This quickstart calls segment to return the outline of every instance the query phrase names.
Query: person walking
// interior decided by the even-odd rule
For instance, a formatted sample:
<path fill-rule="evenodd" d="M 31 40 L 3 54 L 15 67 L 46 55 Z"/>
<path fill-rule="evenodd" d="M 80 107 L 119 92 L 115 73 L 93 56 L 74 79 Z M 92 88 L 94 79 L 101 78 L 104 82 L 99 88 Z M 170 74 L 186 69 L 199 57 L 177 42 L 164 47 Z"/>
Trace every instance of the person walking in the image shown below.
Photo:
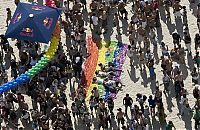
<path fill-rule="evenodd" d="M 125 105 L 125 113 L 127 116 L 127 109 L 129 106 L 131 110 L 131 108 L 133 103 L 133 99 L 128 95 L 130 94 L 126 94 L 126 95 L 123 99 L 123 105 Z"/>

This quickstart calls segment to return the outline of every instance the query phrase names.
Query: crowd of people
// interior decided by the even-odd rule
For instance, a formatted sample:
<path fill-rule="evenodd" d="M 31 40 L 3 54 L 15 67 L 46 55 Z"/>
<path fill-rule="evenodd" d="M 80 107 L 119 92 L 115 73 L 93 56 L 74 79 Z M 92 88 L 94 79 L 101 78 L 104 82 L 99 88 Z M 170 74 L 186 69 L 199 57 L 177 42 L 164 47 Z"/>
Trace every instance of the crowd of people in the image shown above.
<path fill-rule="evenodd" d="M 106 129 L 111 128 L 127 130 L 135 130 L 140 129 L 145 130 L 152 129 L 152 123 L 157 117 L 163 129 L 169 130 L 176 129 L 172 121 L 166 119 L 165 109 L 163 102 L 163 95 L 168 97 L 170 93 L 175 92 L 175 96 L 179 105 L 179 113 L 181 116 L 193 114 L 193 118 L 195 122 L 195 130 L 199 129 L 200 120 L 199 101 L 200 94 L 198 82 L 199 78 L 200 55 L 198 49 L 200 46 L 200 37 L 198 32 L 194 38 L 195 48 L 195 53 L 191 48 L 192 41 L 189 31 L 186 6 L 182 6 L 179 0 L 149 0 L 145 1 L 141 0 L 132 1 L 122 0 L 92 0 L 90 4 L 85 0 L 71 0 L 63 1 L 55 0 L 57 7 L 63 9 L 61 20 L 62 29 L 66 37 L 65 42 L 60 42 L 56 55 L 46 68 L 45 68 L 29 82 L 21 86 L 6 93 L 0 95 L 0 124 L 7 124 L 0 127 L 5 130 L 10 126 L 21 129 L 47 130 L 51 129 L 58 130 L 67 130 Z M 136 101 L 127 93 L 122 101 L 126 111 L 123 112 L 123 108 L 118 108 L 116 114 L 114 111 L 114 100 L 121 100 L 110 97 L 106 100 L 100 96 L 98 89 L 94 87 L 89 101 L 85 100 L 87 93 L 85 87 L 81 83 L 83 76 L 82 74 L 84 70 L 83 65 L 84 61 L 91 55 L 87 53 L 86 36 L 86 30 L 91 29 L 92 35 L 98 47 L 101 47 L 100 40 L 101 35 L 112 35 L 113 30 L 117 30 L 116 38 L 120 41 L 122 33 L 127 32 L 130 43 L 128 47 L 127 54 L 130 60 L 130 67 L 139 66 L 140 72 L 149 70 L 149 76 L 150 80 L 156 80 L 155 64 L 156 60 L 155 53 L 160 46 L 162 55 L 160 58 L 163 75 L 163 79 L 162 84 L 156 83 L 155 90 L 151 95 L 146 95 L 139 93 L 135 95 Z M 17 52 L 14 51 L 13 47 L 3 35 L 0 35 L 1 41 L 1 78 L 1 84 L 6 83 L 9 77 L 15 78 L 36 64 L 38 60 L 42 57 L 46 49 L 42 44 L 18 39 L 16 41 Z M 172 33 L 172 41 L 174 48 L 169 50 L 168 45 L 163 41 L 159 42 L 156 36 L 157 29 L 162 27 L 160 23 L 160 8 L 164 8 L 167 22 L 171 22 L 172 15 L 170 13 L 170 8 L 173 9 L 175 19 L 183 22 L 183 36 L 177 32 Z M 115 68 L 112 62 L 108 64 L 99 64 L 101 70 L 95 72 L 93 83 L 100 84 L 110 91 L 117 92 L 122 90 L 124 86 L 120 81 L 113 80 L 116 71 L 122 71 Z M 191 72 L 193 87 L 194 85 L 193 95 L 196 100 L 195 106 L 190 106 L 187 96 L 187 91 L 184 87 L 184 76 L 180 66 L 185 64 L 186 54 L 190 56 L 194 64 Z M 11 16 L 11 8 L 6 8 L 7 13 L 6 26 L 8 26 Z M 200 10 L 200 4 L 197 7 L 197 25 L 199 28 Z M 32 103 L 31 110 L 24 95 L 28 95 L 31 99 Z M 128 28 L 124 31 L 124 21 L 128 22 Z M 131 12 L 125 7 L 131 4 L 132 7 Z M 66 93 L 67 87 L 70 87 L 70 93 Z M 86 22 L 89 22 L 89 28 L 86 29 Z M 7 71 L 11 67 L 11 76 Z M 15 58 L 17 53 L 19 54 L 19 59 Z M 19 124 L 19 118 L 22 123 L 23 127 Z M 117 122 L 116 127 L 114 126 L 115 118 Z M 21 1 L 15 0 L 16 5 Z M 181 42 L 182 38 L 186 47 Z M 112 18 L 112 22 L 107 20 Z M 99 79 L 104 76 L 104 80 Z M 122 20 L 122 26 L 119 24 Z M 162 91 L 161 86 L 165 89 Z M 95 118 L 96 122 L 92 122 Z M 31 129 L 27 127 L 31 125 Z M 173 66 L 174 62 L 177 65 Z"/>

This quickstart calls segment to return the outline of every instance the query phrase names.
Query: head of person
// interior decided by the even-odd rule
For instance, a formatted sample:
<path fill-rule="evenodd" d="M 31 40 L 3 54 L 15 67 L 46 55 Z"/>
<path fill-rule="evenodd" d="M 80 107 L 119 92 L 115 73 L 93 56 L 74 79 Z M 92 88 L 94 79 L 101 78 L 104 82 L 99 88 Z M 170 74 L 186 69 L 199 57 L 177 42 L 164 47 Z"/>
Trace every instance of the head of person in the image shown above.
<path fill-rule="evenodd" d="M 200 7 L 200 3 L 196 6 L 199 8 Z"/>
<path fill-rule="evenodd" d="M 98 66 L 101 67 L 104 65 L 101 63 L 99 63 Z"/>
<path fill-rule="evenodd" d="M 122 111 L 122 109 L 120 108 L 116 109 L 119 111 Z"/>
<path fill-rule="evenodd" d="M 128 45 L 128 49 L 130 50 L 131 49 L 131 45 Z"/>
<path fill-rule="evenodd" d="M 10 8 L 6 8 L 6 11 L 10 11 Z"/>
<path fill-rule="evenodd" d="M 126 97 L 129 97 L 129 94 L 126 94 Z"/>
<path fill-rule="evenodd" d="M 181 71 L 177 71 L 177 74 L 180 75 L 181 73 Z"/>
<path fill-rule="evenodd" d="M 161 42 L 161 45 L 162 47 L 166 45 L 165 44 L 164 42 Z"/>
<path fill-rule="evenodd" d="M 156 86 L 156 90 L 159 90 L 159 88 L 160 87 Z"/>
<path fill-rule="evenodd" d="M 167 123 L 172 125 L 173 124 L 172 121 L 170 121 Z"/>
<path fill-rule="evenodd" d="M 98 69 L 96 72 L 95 70 L 95 75 L 98 75 L 99 73 Z"/>
<path fill-rule="evenodd" d="M 96 13 L 93 13 L 92 16 L 96 16 Z"/>
<path fill-rule="evenodd" d="M 93 82 L 96 82 L 97 80 L 97 78 L 95 76 L 93 79 Z"/>
<path fill-rule="evenodd" d="M 196 33 L 195 36 L 197 38 L 199 38 L 199 33 Z"/>

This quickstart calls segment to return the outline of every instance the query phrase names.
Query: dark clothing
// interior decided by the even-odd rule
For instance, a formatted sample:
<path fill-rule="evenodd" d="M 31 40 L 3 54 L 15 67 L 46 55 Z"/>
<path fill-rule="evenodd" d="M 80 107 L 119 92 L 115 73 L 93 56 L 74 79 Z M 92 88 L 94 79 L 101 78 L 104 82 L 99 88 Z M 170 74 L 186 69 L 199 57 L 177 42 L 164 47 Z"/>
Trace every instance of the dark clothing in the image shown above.
<path fill-rule="evenodd" d="M 156 104 L 156 100 L 154 99 L 148 99 L 149 105 L 151 108 L 155 108 Z"/>
<path fill-rule="evenodd" d="M 132 98 L 130 97 L 124 97 L 123 101 L 124 105 L 131 106 L 133 102 Z"/>
<path fill-rule="evenodd" d="M 193 92 L 193 97 L 197 99 L 199 96 L 198 92 L 199 90 L 198 89 L 194 89 Z"/>

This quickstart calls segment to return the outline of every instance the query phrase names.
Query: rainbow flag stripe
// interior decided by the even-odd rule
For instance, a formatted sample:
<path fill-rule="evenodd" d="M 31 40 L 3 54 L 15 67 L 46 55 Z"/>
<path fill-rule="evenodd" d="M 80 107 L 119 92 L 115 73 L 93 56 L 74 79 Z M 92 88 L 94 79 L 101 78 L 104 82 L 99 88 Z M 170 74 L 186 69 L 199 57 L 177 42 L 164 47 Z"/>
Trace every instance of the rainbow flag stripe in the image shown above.
<path fill-rule="evenodd" d="M 120 43 L 113 41 L 109 42 L 111 43 L 109 44 L 104 41 L 102 41 L 101 44 L 102 44 L 101 48 L 98 49 L 98 56 L 97 56 L 93 54 L 90 55 L 94 55 L 93 57 L 93 61 L 96 61 L 94 62 L 89 62 L 92 63 L 88 65 L 89 59 L 91 60 L 92 59 L 88 58 L 86 59 L 86 63 L 84 67 L 87 68 L 88 72 L 87 71 L 83 73 L 90 73 L 89 77 L 86 76 L 89 74 L 85 74 L 83 75 L 87 77 L 84 79 L 87 79 L 86 88 L 87 95 L 86 96 L 86 100 L 89 100 L 91 95 L 92 95 L 91 91 L 92 91 L 94 87 L 98 88 L 100 96 L 101 97 L 105 99 L 106 99 L 110 96 L 116 98 L 116 94 L 110 93 L 109 92 L 105 90 L 103 85 L 93 84 L 92 82 L 94 75 L 95 77 L 95 72 L 96 70 L 100 70 L 100 66 L 99 68 L 98 63 L 107 64 L 112 61 L 117 69 L 122 69 L 123 64 L 125 61 L 125 59 L 128 45 Z M 120 80 L 121 72 L 120 70 L 118 73 L 117 71 L 115 78 L 116 80 Z M 94 53 L 94 51 L 92 52 L 88 52 L 90 53 Z M 95 64 L 97 66 L 94 68 Z M 92 42 L 89 39 L 90 43 Z M 96 46 L 95 49 L 96 51 Z M 98 59 L 95 59 L 96 58 Z"/>

